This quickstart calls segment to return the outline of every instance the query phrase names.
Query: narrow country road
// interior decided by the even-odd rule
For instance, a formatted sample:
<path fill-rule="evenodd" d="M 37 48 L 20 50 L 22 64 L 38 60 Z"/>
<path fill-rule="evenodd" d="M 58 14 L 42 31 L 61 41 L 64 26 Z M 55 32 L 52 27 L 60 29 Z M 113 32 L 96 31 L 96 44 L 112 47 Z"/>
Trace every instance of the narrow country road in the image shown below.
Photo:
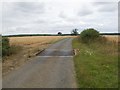
<path fill-rule="evenodd" d="M 52 45 L 40 54 L 33 59 L 35 60 L 32 60 L 16 70 L 11 72 L 11 73 L 3 78 L 3 88 L 76 88 L 75 74 L 74 69 L 73 59 L 72 44 L 72 38 L 66 38 Z"/>

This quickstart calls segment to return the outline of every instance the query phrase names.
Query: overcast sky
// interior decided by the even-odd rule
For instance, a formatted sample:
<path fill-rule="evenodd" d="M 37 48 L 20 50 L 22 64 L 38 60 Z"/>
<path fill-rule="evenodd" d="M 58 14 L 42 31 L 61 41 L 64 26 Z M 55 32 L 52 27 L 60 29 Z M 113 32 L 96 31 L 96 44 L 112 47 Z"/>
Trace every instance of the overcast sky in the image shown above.
<path fill-rule="evenodd" d="M 97 2 L 94 0 L 90 0 L 90 2 L 80 2 L 83 0 L 39 0 L 39 2 L 36 1 L 32 2 L 2 2 L 2 10 L 0 10 L 0 11 L 2 14 L 2 34 L 6 35 L 9 34 L 29 34 L 36 33 L 41 34 L 45 33 L 50 34 L 55 34 L 60 31 L 60 32 L 65 33 L 70 33 L 72 29 L 76 28 L 80 30 L 79 31 L 80 33 L 83 29 L 90 28 L 94 28 L 98 30 L 100 32 L 118 32 L 118 2 Z"/>

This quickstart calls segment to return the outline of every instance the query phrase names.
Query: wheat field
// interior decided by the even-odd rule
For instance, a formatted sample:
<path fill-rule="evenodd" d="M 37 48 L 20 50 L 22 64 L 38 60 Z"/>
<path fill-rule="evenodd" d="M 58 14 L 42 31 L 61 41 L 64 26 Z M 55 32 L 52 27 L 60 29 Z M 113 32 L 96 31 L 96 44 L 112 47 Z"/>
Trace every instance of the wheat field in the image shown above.
<path fill-rule="evenodd" d="M 22 46 L 23 44 L 23 46 L 28 45 L 40 43 L 38 44 L 46 44 L 54 42 L 68 37 L 70 36 L 29 36 L 27 37 L 9 37 L 10 43 L 10 45 L 18 45 Z"/>
<path fill-rule="evenodd" d="M 41 44 L 46 44 L 54 42 L 59 40 L 62 39 L 69 37 L 76 37 L 74 36 L 29 36 L 27 37 L 9 37 L 10 43 L 10 45 L 18 45 L 23 46 L 28 45 L 39 44 L 43 45 Z M 119 40 L 120 38 L 118 35 L 104 35 L 109 41 L 120 42 Z"/>
<path fill-rule="evenodd" d="M 104 35 L 107 39 L 107 40 L 119 43 L 120 41 L 120 36 L 118 35 Z"/>

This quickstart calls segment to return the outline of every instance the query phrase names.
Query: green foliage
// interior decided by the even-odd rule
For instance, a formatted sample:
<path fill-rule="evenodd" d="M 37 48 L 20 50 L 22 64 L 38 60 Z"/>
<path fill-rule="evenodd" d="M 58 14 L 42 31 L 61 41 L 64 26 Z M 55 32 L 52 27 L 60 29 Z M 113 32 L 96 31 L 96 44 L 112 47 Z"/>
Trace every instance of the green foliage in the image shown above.
<path fill-rule="evenodd" d="M 58 35 L 62 35 L 62 33 L 60 32 L 58 32 Z"/>
<path fill-rule="evenodd" d="M 80 36 L 80 40 L 85 43 L 89 43 L 95 41 L 97 38 L 98 40 L 99 34 L 100 33 L 96 30 L 92 28 L 88 28 L 90 29 L 85 29 L 85 30 L 81 32 Z"/>
<path fill-rule="evenodd" d="M 78 35 L 78 29 L 73 29 L 71 33 L 71 35 Z"/>
<path fill-rule="evenodd" d="M 17 52 L 23 49 L 22 48 L 21 46 L 10 46 L 8 37 L 2 37 L 2 57 L 7 56 L 14 54 L 15 54 L 19 53 Z M 3 60 L 4 62 L 4 59 Z"/>
<path fill-rule="evenodd" d="M 7 37 L 2 37 L 2 56 L 9 55 L 9 48 L 10 50 L 9 39 Z"/>

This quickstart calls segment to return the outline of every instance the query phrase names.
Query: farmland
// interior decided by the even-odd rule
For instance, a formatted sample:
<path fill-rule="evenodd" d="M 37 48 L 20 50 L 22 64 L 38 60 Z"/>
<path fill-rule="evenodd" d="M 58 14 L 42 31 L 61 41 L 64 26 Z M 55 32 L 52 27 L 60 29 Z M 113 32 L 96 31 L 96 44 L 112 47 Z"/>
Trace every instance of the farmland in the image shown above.
<path fill-rule="evenodd" d="M 29 36 L 27 37 L 9 37 L 10 43 L 10 45 L 17 45 L 24 46 L 36 44 L 42 44 L 40 45 L 50 43 L 57 41 L 61 39 L 66 38 L 66 36 Z"/>
<path fill-rule="evenodd" d="M 29 37 L 9 37 L 10 42 L 10 46 L 13 48 L 11 48 L 12 52 L 15 52 L 11 55 L 3 57 L 4 62 L 3 63 L 3 74 L 5 74 L 10 71 L 16 68 L 17 67 L 21 66 L 23 64 L 27 61 L 32 60 L 30 59 L 36 55 L 36 53 L 37 53 L 46 48 L 53 43 L 54 43 L 65 38 L 70 37 L 68 36 L 33 36 Z"/>
<path fill-rule="evenodd" d="M 115 42 L 120 42 L 119 39 L 120 41 L 120 36 L 116 35 L 104 35 L 107 39 L 107 40 Z"/>
<path fill-rule="evenodd" d="M 62 39 L 70 37 L 77 37 L 75 36 L 29 36 L 25 37 L 9 37 L 10 43 L 10 47 L 11 45 L 16 53 L 13 54 L 9 56 L 2 58 L 4 59 L 3 66 L 3 75 L 5 75 L 9 72 L 18 67 L 22 65 L 26 62 L 30 61 L 34 57 L 36 53 L 41 51 L 42 50 L 46 48 L 53 43 L 54 43 Z M 108 34 L 106 37 L 108 40 L 113 42 L 113 43 L 117 42 L 116 43 L 118 42 L 118 37 L 116 36 L 110 36 L 112 35 L 108 36 Z M 82 44 L 77 44 L 81 46 L 80 47 L 84 49 Z M 76 44 L 76 42 L 77 41 L 72 41 L 75 42 L 74 44 Z M 112 46 L 108 47 L 108 49 L 106 48 L 107 50 Z M 73 45 L 74 49 L 76 46 Z"/>

